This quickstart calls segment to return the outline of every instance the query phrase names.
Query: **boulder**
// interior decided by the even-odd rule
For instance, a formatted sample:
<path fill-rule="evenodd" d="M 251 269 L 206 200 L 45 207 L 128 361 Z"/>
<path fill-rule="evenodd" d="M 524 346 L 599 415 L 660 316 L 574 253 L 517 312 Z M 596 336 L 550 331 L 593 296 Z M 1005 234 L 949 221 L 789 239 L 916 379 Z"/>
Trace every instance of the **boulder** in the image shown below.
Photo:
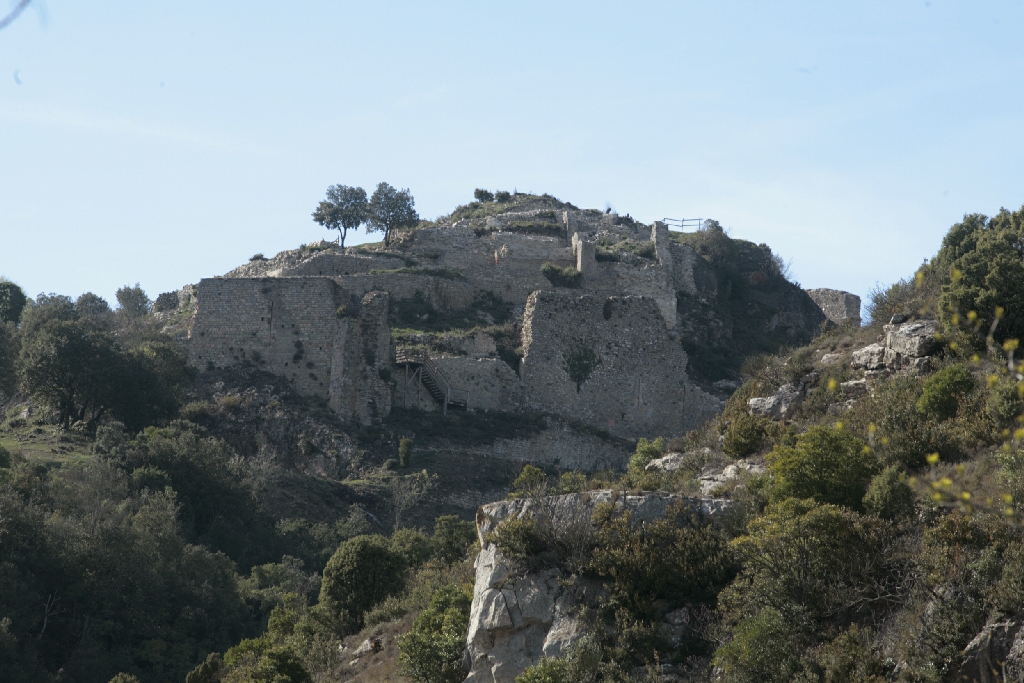
<path fill-rule="evenodd" d="M 684 453 L 676 452 L 669 453 L 660 458 L 653 459 L 645 468 L 646 471 L 653 471 L 672 472 L 677 471 L 688 463 L 692 463 L 704 461 L 711 455 L 711 448 L 705 447 L 700 450 L 688 451 Z"/>
<path fill-rule="evenodd" d="M 710 495 L 716 488 L 733 480 L 739 477 L 741 473 L 746 472 L 752 474 L 760 474 L 765 472 L 765 468 L 763 465 L 751 463 L 741 460 L 727 466 L 721 470 L 714 470 L 703 472 L 697 480 L 701 487 L 701 491 L 702 495 Z"/>
<path fill-rule="evenodd" d="M 886 333 L 885 343 L 886 347 L 899 354 L 913 358 L 918 358 L 930 355 L 938 345 L 940 329 L 938 322 L 933 320 L 907 322 L 897 325 L 886 325 L 884 329 Z"/>
<path fill-rule="evenodd" d="M 769 416 L 779 420 L 784 418 L 803 400 L 803 385 L 799 383 L 790 383 L 782 386 L 773 396 L 748 399 L 748 408 L 751 415 Z"/>
<path fill-rule="evenodd" d="M 1021 632 L 1024 616 L 1019 615 L 1011 620 L 987 624 L 982 630 L 965 648 L 958 679 L 982 683 L 1001 683 L 1005 681 L 1024 681 L 1024 639 Z"/>
<path fill-rule="evenodd" d="M 868 390 L 867 380 L 862 379 L 843 382 L 840 385 L 840 389 L 843 395 L 848 398 L 853 397 L 858 397 L 867 394 Z"/>
<path fill-rule="evenodd" d="M 885 357 L 886 347 L 877 343 L 875 343 L 853 352 L 851 359 L 851 366 L 854 368 L 861 368 L 869 370 L 877 370 L 885 367 Z"/>
<path fill-rule="evenodd" d="M 840 362 L 844 356 L 840 353 L 827 353 L 822 356 L 821 361 L 820 361 L 822 365 L 833 365 Z"/>

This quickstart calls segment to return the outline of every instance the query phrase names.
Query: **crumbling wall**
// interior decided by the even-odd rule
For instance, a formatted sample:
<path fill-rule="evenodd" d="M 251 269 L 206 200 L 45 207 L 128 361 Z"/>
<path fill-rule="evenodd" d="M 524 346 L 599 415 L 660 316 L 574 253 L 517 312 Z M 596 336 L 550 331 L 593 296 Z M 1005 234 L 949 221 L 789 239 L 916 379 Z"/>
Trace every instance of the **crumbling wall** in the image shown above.
<path fill-rule="evenodd" d="M 851 325 L 858 328 L 861 324 L 861 300 L 859 296 L 845 291 L 823 288 L 805 290 L 811 299 L 815 302 L 829 320 L 840 326 Z"/>
<path fill-rule="evenodd" d="M 502 360 L 493 358 L 444 357 L 432 359 L 455 388 L 468 392 L 469 410 L 495 410 L 514 411 L 522 405 L 523 399 L 522 386 L 516 373 Z"/>
<path fill-rule="evenodd" d="M 286 378 L 299 393 L 327 400 L 343 416 L 364 422 L 390 412 L 390 389 L 379 377 L 379 369 L 390 365 L 394 357 L 387 320 L 388 294 L 376 292 L 362 298 L 358 310 L 339 318 L 338 307 L 350 301 L 350 296 L 328 278 L 215 278 L 202 280 L 197 287 L 196 308 L 188 338 L 190 363 L 200 369 L 250 364 Z"/>
<path fill-rule="evenodd" d="M 529 297 L 523 323 L 524 356 L 520 368 L 527 403 L 531 408 L 576 419 L 624 438 L 656 435 L 677 436 L 695 427 L 719 408 L 718 401 L 692 384 L 686 374 L 687 356 L 680 343 L 671 339 L 656 301 L 643 297 L 608 297 L 539 291 Z"/>

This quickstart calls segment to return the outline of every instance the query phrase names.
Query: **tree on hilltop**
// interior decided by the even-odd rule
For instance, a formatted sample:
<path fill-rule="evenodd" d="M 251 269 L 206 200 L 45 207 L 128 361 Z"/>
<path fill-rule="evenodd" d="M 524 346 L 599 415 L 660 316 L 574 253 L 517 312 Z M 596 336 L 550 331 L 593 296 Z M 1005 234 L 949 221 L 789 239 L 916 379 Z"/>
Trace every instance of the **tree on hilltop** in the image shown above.
<path fill-rule="evenodd" d="M 25 307 L 27 302 L 27 298 L 24 292 L 18 285 L 3 278 L 0 278 L 0 323 L 7 322 L 11 322 L 17 325 L 21 317 L 22 312 Z"/>
<path fill-rule="evenodd" d="M 317 208 L 312 214 L 314 221 L 330 230 L 338 230 L 340 235 L 340 244 L 343 248 L 348 229 L 355 229 L 368 218 L 369 206 L 365 190 L 360 187 L 352 187 L 341 184 L 330 186 L 327 191 L 326 200 L 320 202 Z"/>
<path fill-rule="evenodd" d="M 419 221 L 419 217 L 414 207 L 414 200 L 408 189 L 399 190 L 384 182 L 380 182 L 371 199 L 369 205 L 368 232 L 384 232 L 384 246 L 389 246 L 393 230 L 397 228 L 415 226 Z"/>

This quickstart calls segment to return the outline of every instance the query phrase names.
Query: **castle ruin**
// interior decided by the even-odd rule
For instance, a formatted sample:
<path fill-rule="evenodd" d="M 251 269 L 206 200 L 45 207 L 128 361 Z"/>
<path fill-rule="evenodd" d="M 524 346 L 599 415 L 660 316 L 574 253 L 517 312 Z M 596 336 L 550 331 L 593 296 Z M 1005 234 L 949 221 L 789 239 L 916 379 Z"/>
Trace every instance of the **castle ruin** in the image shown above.
<path fill-rule="evenodd" d="M 395 405 L 433 410 L 535 411 L 574 421 L 622 438 L 681 435 L 721 409 L 721 402 L 689 378 L 684 340 L 692 331 L 680 323 L 689 306 L 707 305 L 718 285 L 695 249 L 674 239 L 663 222 L 649 226 L 611 214 L 579 210 L 550 198 L 537 198 L 504 213 L 444 222 L 405 233 L 388 249 L 340 248 L 328 243 L 251 262 L 221 277 L 204 279 L 194 289 L 195 307 L 188 334 L 190 361 L 198 368 L 253 364 L 289 380 L 297 392 L 323 398 L 344 419 L 365 425 L 386 417 Z M 445 349 L 396 341 L 396 310 L 416 321 L 463 312 L 477 316 L 481 330 L 454 336 Z M 797 288 L 787 309 L 775 312 L 769 324 L 806 337 L 840 310 L 850 320 L 853 303 L 843 298 L 843 306 L 818 305 Z M 493 336 L 484 331 L 492 316 L 483 302 L 499 302 L 511 310 L 518 358 L 500 353 Z M 759 275 L 752 272 L 749 281 L 756 287 Z"/>

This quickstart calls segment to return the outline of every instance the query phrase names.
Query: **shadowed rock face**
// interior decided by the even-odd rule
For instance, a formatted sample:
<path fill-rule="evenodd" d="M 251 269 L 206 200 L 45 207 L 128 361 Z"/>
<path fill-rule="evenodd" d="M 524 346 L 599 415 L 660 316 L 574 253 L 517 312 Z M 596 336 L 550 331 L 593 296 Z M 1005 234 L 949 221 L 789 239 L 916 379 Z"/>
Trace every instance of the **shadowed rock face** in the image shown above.
<path fill-rule="evenodd" d="M 535 499 L 501 501 L 482 506 L 477 512 L 477 527 L 483 547 L 476 561 L 476 579 L 467 638 L 466 665 L 468 672 L 467 683 L 512 683 L 519 674 L 545 657 L 557 657 L 584 634 L 584 627 L 577 617 L 579 605 L 594 601 L 606 592 L 603 585 L 595 580 L 577 579 L 571 588 L 559 583 L 564 571 L 556 567 L 519 574 L 495 545 L 486 541 L 488 534 L 504 520 L 512 518 L 543 518 L 557 526 L 590 525 L 593 512 L 599 503 L 609 503 L 632 513 L 632 521 L 638 524 L 658 520 L 674 502 L 686 501 L 695 514 L 715 522 L 732 506 L 731 500 L 699 499 L 658 492 L 633 496 L 617 496 L 614 491 L 604 490 Z"/>

